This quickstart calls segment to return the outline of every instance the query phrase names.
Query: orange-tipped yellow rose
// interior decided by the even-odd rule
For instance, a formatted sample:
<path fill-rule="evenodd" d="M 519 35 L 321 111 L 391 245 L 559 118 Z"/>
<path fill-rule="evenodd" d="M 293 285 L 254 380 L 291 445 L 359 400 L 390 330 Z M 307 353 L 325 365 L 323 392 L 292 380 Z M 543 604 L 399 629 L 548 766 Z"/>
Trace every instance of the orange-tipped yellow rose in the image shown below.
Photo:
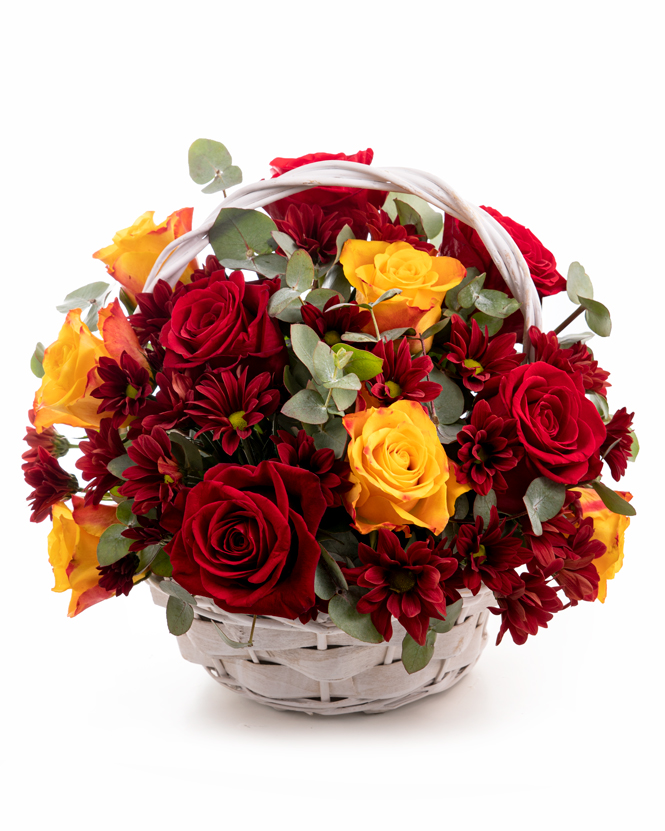
<path fill-rule="evenodd" d="M 590 516 L 594 522 L 594 533 L 592 537 L 606 544 L 606 552 L 600 558 L 593 560 L 593 564 L 598 572 L 600 578 L 598 592 L 598 600 L 604 603 L 607 593 L 607 581 L 614 578 L 623 565 L 624 534 L 630 522 L 628 517 L 614 513 L 607 508 L 593 489 L 577 489 L 581 494 L 581 503 L 584 517 Z M 618 491 L 619 495 L 628 502 L 633 498 L 631 493 Z"/>
<path fill-rule="evenodd" d="M 76 309 L 69 312 L 57 340 L 46 349 L 43 360 L 44 376 L 34 401 L 35 427 L 39 431 L 54 424 L 65 424 L 77 427 L 98 427 L 102 416 L 96 412 L 100 402 L 88 393 L 88 373 L 95 368 L 100 357 L 110 355 L 103 341 L 92 334 L 87 326 L 81 321 L 80 310 Z"/>
<path fill-rule="evenodd" d="M 350 436 L 348 455 L 352 488 L 344 496 L 345 504 L 359 531 L 364 534 L 379 528 L 404 529 L 413 524 L 428 528 L 435 534 L 441 533 L 448 522 L 456 497 L 470 488 L 456 481 L 452 467 L 437 436 L 436 428 L 419 403 L 401 400 L 386 408 L 374 408 L 344 416 L 344 424 Z"/>
<path fill-rule="evenodd" d="M 147 211 L 136 220 L 133 225 L 115 233 L 112 244 L 96 252 L 93 256 L 106 264 L 108 273 L 122 285 L 132 297 L 143 290 L 147 278 L 157 258 L 167 245 L 177 238 L 190 231 L 192 227 L 192 208 L 184 208 L 173 213 L 157 226 L 154 221 L 154 211 Z M 183 282 L 188 283 L 194 270 L 198 267 L 196 260 L 192 260 L 181 278 Z"/>
<path fill-rule="evenodd" d="M 440 318 L 442 303 L 447 290 L 459 284 L 465 276 L 465 267 L 457 260 L 450 257 L 433 257 L 405 242 L 349 240 L 345 243 L 340 260 L 346 278 L 356 290 L 356 300 L 360 303 L 372 303 L 387 291 L 396 288 L 402 290 L 400 294 L 379 304 L 374 311 L 381 331 L 408 326 L 412 326 L 418 332 L 423 332 Z"/>
<path fill-rule="evenodd" d="M 74 508 L 73 513 L 63 502 L 53 506 L 53 527 L 48 537 L 49 560 L 53 568 L 55 583 L 53 591 L 63 592 L 71 589 L 72 593 L 68 613 L 68 617 L 74 617 L 82 611 L 115 594 L 100 587 L 97 554 L 97 546 L 103 531 L 116 521 L 115 506 L 83 506 L 83 498 L 74 496 L 73 501 Z"/>

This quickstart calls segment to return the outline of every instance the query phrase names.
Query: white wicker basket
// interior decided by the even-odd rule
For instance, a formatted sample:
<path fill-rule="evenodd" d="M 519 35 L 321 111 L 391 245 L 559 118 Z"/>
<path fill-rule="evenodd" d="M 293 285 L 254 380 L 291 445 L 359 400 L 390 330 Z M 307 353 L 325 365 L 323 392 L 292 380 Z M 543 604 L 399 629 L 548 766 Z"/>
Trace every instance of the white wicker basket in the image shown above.
<path fill-rule="evenodd" d="M 216 621 L 232 641 L 247 642 L 253 617 L 226 613 L 205 598 L 199 598 L 191 631 L 178 638 L 182 655 L 188 660 L 202 665 L 222 685 L 275 708 L 330 715 L 354 712 L 381 713 L 450 687 L 474 666 L 486 643 L 487 608 L 494 603 L 493 593 L 483 586 L 476 597 L 465 591 L 461 615 L 451 631 L 437 636 L 433 660 L 423 670 L 408 676 L 399 658 L 405 629 L 394 620 L 392 641 L 376 645 L 359 642 L 338 629 L 325 614 L 306 624 L 272 617 L 258 617 L 252 648 L 233 649 L 222 640 L 212 621 Z M 208 233 L 222 207 L 256 209 L 315 186 L 373 189 L 414 194 L 475 229 L 516 299 L 521 303 L 525 320 L 524 350 L 530 352 L 528 329 L 533 325 L 542 328 L 541 305 L 525 259 L 506 230 L 491 215 L 464 200 L 441 179 L 419 170 L 404 168 L 381 168 L 343 161 L 323 161 L 297 168 L 276 178 L 262 181 L 236 189 L 198 228 L 178 238 L 163 250 L 146 282 L 145 291 L 151 291 L 159 278 L 174 285 L 189 263 L 208 245 Z M 156 603 L 166 607 L 167 595 L 154 583 L 150 586 Z"/>

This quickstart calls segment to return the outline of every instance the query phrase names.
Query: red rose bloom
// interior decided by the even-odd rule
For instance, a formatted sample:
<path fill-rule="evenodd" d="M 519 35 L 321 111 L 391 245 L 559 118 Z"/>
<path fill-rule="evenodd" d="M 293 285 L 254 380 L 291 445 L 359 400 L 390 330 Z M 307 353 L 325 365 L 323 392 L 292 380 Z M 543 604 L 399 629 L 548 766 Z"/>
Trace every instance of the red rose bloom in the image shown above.
<path fill-rule="evenodd" d="M 515 419 L 518 438 L 525 450 L 525 460 L 508 476 L 513 483 L 516 470 L 527 475 L 522 478 L 525 491 L 531 479 L 541 476 L 566 484 L 576 484 L 596 476 L 600 469 L 599 450 L 605 438 L 605 427 L 593 403 L 585 397 L 583 384 L 579 376 L 571 376 L 562 370 L 544 362 L 537 362 L 515 368 L 501 379 L 499 395 L 489 400 L 490 408 L 496 415 Z"/>
<path fill-rule="evenodd" d="M 529 335 L 535 354 L 535 360 L 549 363 L 571 374 L 578 372 L 581 376 L 584 387 L 587 392 L 595 392 L 603 396 L 607 396 L 607 387 L 611 386 L 607 381 L 609 373 L 599 367 L 597 361 L 593 360 L 593 355 L 586 345 L 580 342 L 574 343 L 571 347 L 564 349 L 560 348 L 557 336 L 554 332 L 544 333 L 535 327 L 530 327 Z"/>
<path fill-rule="evenodd" d="M 421 645 L 425 645 L 430 616 L 444 621 L 446 614 L 446 594 L 444 582 L 455 573 L 458 563 L 453 557 L 441 557 L 436 554 L 430 542 L 414 542 L 404 551 L 398 538 L 393 532 L 379 529 L 377 551 L 363 543 L 359 544 L 358 555 L 363 565 L 352 569 L 343 568 L 344 574 L 351 583 L 371 590 L 358 600 L 357 609 L 360 613 L 369 614 L 378 632 L 388 641 L 392 636 L 392 626 L 391 617 L 395 617 L 412 637 Z"/>
<path fill-rule="evenodd" d="M 283 336 L 276 321 L 268 316 L 267 309 L 272 289 L 266 282 L 246 282 L 241 272 L 232 272 L 227 278 L 223 270 L 213 274 L 206 286 L 181 293 L 173 307 L 171 317 L 161 331 L 160 341 L 166 350 L 165 363 L 167 367 L 185 368 L 209 363 L 215 367 L 231 368 L 251 360 L 262 370 L 281 371 L 287 360 Z"/>
<path fill-rule="evenodd" d="M 360 212 L 364 217 L 368 203 L 377 208 L 384 204 L 387 192 L 363 189 L 323 187 L 318 187 L 305 190 L 267 205 L 264 210 L 275 220 L 284 220 L 290 205 L 319 206 L 326 215 L 334 212 L 353 218 L 353 212 Z M 373 151 L 369 149 L 349 156 L 344 154 L 315 153 L 296 158 L 274 158 L 270 164 L 273 173 L 273 178 L 304 165 L 321 161 L 334 160 L 354 162 L 369 165 L 373 158 Z M 367 236 L 366 220 L 361 223 L 354 221 L 351 226 L 357 239 Z"/>
<path fill-rule="evenodd" d="M 315 536 L 326 507 L 317 476 L 310 472 L 273 461 L 265 461 L 256 466 L 219 465 L 206 472 L 204 480 L 187 492 L 181 528 L 167 548 L 173 567 L 173 578 L 192 594 L 211 597 L 223 610 L 240 613 L 270 615 L 294 619 L 315 606 L 314 575 L 320 556 L 320 548 Z"/>

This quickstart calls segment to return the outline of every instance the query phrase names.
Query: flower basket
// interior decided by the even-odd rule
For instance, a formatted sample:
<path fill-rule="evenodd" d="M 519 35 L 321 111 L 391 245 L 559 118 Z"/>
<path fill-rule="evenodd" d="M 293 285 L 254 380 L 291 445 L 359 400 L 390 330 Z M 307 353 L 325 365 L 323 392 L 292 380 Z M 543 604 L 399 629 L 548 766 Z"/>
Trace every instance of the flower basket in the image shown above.
<path fill-rule="evenodd" d="M 529 230 L 491 208 L 474 207 L 437 177 L 414 169 L 371 167 L 372 153 L 273 160 L 274 177 L 225 193 L 242 180 L 224 145 L 200 139 L 190 147 L 190 175 L 210 193 L 224 189 L 224 202 L 194 231 L 191 209 L 178 210 L 157 227 L 148 211 L 94 255 L 123 288 L 109 304 L 106 283 L 94 283 L 71 292 L 58 309 L 68 315 L 57 342 L 33 355 L 32 370 L 42 379 L 30 416 L 23 470 L 32 488 L 32 521 L 53 520 L 48 549 L 58 592 L 71 589 L 70 616 L 146 581 L 186 659 L 201 665 L 219 684 L 272 707 L 325 715 L 384 712 L 449 688 L 474 667 L 486 643 L 489 611 L 500 616 L 499 643 L 507 632 L 518 645 L 547 626 L 556 612 L 584 601 L 605 600 L 607 583 L 621 567 L 632 494 L 611 489 L 601 480 L 605 464 L 617 482 L 639 451 L 630 413 L 608 411 L 607 378 L 585 341 L 610 334 L 610 319 L 579 262 L 562 278 L 553 256 Z M 542 298 L 564 290 L 577 308 L 555 331 L 543 332 Z M 85 487 L 57 461 L 77 446 Z M 85 429 L 87 440 L 75 446 L 53 426 Z M 592 333 L 559 334 L 582 313 Z M 216 254 L 200 265 L 197 258 L 209 243 Z"/>

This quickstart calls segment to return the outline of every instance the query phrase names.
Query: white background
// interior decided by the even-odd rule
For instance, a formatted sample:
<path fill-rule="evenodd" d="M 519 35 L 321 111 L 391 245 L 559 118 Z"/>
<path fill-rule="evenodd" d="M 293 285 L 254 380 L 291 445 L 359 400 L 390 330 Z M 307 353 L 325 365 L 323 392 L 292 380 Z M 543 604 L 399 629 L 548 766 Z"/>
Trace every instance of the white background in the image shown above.
<path fill-rule="evenodd" d="M 3 401 L 2 752 L 0 815 L 7 829 L 208 828 L 513 828 L 658 827 L 662 773 L 662 452 L 663 298 L 662 22 L 655 2 L 493 3 L 246 2 L 240 10 L 223 2 L 37 2 L 5 10 L 2 61 L 3 95 L 2 171 Z M 625 568 L 609 588 L 607 603 L 569 609 L 524 646 L 489 646 L 473 673 L 448 693 L 383 716 L 324 718 L 273 712 L 217 687 L 200 668 L 184 662 L 147 590 L 94 607 L 72 621 L 66 618 L 67 596 L 50 593 L 52 577 L 46 554 L 47 523 L 30 525 L 18 456 L 36 381 L 27 366 L 35 341 L 53 342 L 63 319 L 53 308 L 73 288 L 104 277 L 104 268 L 90 256 L 145 210 L 155 209 L 158 221 L 177 208 L 193 204 L 200 221 L 215 204 L 187 178 L 187 148 L 199 136 L 224 141 L 248 182 L 266 176 L 270 159 L 316 151 L 351 153 L 372 146 L 376 164 L 413 166 L 440 174 L 473 203 L 490 205 L 531 228 L 555 254 L 564 273 L 572 259 L 582 261 L 614 318 L 613 337 L 592 344 L 601 365 L 611 371 L 610 407 L 634 410 L 643 453 L 622 484 L 634 493 L 638 514 L 627 534 Z M 553 328 L 570 310 L 564 299 L 546 304 L 546 322 Z"/>

